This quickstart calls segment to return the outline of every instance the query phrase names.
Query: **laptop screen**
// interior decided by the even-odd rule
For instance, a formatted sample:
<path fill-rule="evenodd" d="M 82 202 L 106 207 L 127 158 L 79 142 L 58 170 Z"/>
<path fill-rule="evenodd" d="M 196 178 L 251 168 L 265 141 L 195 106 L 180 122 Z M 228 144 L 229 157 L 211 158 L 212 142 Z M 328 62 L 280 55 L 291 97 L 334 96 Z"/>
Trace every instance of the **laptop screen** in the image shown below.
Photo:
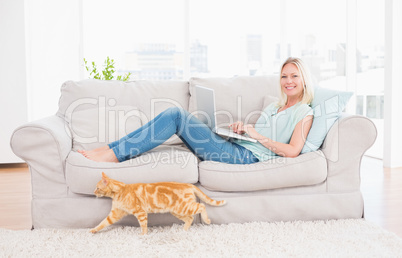
<path fill-rule="evenodd" d="M 211 129 L 215 130 L 216 128 L 215 104 L 215 101 L 214 90 L 212 89 L 197 85 L 195 85 L 196 95 L 197 113 L 197 117 L 203 122 L 208 125 Z"/>

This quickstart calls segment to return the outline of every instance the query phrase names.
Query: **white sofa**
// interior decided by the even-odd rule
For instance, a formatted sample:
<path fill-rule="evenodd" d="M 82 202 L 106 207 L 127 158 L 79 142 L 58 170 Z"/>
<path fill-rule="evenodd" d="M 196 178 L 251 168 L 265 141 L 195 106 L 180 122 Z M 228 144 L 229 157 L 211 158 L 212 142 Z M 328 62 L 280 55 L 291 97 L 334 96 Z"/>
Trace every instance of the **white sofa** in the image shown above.
<path fill-rule="evenodd" d="M 121 137 L 142 125 L 168 107 L 179 106 L 191 112 L 195 112 L 194 85 L 198 84 L 215 89 L 218 124 L 227 124 L 233 121 L 242 120 L 251 123 L 256 121 L 260 110 L 279 95 L 278 76 L 246 77 L 229 78 L 192 78 L 188 81 L 134 81 L 130 82 L 87 80 L 77 82 L 69 81 L 62 85 L 58 112 L 53 116 L 28 123 L 16 129 L 11 138 L 11 146 L 15 154 L 28 163 L 32 179 L 32 228 L 50 228 L 61 227 L 78 228 L 95 226 L 107 215 L 111 207 L 111 198 L 96 198 L 93 193 L 96 183 L 100 180 L 102 171 L 114 179 L 127 183 L 173 181 L 197 184 L 209 197 L 227 200 L 227 205 L 220 207 L 206 207 L 212 223 L 223 223 L 257 221 L 276 221 L 359 218 L 363 216 L 363 201 L 360 189 L 360 162 L 365 152 L 376 140 L 376 128 L 368 118 L 343 113 L 331 128 L 319 150 L 305 153 L 295 158 L 281 158 L 249 165 L 234 165 L 205 161 L 201 162 L 175 137 L 150 152 L 135 159 L 120 163 L 102 163 L 89 160 L 77 153 L 77 149 L 90 149 L 104 145 Z M 182 223 L 170 214 L 152 214 L 149 218 L 149 226 Z M 128 216 L 118 223 L 124 225 L 138 225 L 134 216 Z M 194 222 L 201 222 L 197 217 Z"/>

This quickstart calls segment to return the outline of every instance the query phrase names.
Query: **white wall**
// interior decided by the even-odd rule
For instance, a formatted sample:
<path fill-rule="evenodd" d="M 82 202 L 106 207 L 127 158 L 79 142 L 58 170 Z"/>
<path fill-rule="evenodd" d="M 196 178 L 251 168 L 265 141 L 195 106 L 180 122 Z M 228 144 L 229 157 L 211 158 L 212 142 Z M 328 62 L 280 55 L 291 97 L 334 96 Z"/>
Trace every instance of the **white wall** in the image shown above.
<path fill-rule="evenodd" d="M 55 114 L 57 110 L 60 93 L 60 88 L 63 82 L 70 80 L 79 80 L 80 68 L 83 63 L 80 59 L 80 29 L 79 0 L 25 0 L 26 7 L 27 45 L 28 79 L 28 97 L 30 101 L 28 114 L 29 120 L 35 120 Z"/>
<path fill-rule="evenodd" d="M 22 161 L 13 154 L 9 144 L 11 135 L 14 129 L 27 121 L 26 66 L 25 35 L 24 0 L 0 0 L 0 163 L 14 163 Z"/>
<path fill-rule="evenodd" d="M 12 153 L 9 143 L 12 132 L 19 126 L 29 121 L 40 119 L 55 114 L 57 110 L 61 84 L 68 80 L 79 80 L 82 61 L 80 47 L 80 8 L 81 0 L 0 0 L 0 111 L 0 163 L 14 163 L 22 161 Z"/>

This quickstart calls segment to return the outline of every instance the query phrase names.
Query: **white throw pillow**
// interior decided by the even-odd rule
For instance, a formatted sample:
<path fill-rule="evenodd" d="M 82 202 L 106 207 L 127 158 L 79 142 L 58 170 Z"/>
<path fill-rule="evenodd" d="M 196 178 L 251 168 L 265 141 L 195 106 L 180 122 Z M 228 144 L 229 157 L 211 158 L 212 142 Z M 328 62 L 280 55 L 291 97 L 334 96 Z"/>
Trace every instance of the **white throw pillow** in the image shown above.
<path fill-rule="evenodd" d="M 334 90 L 318 87 L 315 88 L 314 98 L 311 104 L 314 112 L 314 118 L 312 126 L 306 140 L 306 142 L 301 152 L 304 153 L 318 150 L 321 146 L 328 132 L 338 118 L 340 117 L 341 113 L 345 108 L 349 100 L 353 94 L 352 92 L 347 92 Z"/>

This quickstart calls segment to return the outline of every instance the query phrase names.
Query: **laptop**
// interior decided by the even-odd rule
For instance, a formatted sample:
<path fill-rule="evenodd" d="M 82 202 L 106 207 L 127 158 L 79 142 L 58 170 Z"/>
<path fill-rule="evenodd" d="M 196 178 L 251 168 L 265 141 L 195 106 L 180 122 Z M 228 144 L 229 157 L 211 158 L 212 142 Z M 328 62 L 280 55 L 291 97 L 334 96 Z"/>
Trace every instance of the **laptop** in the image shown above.
<path fill-rule="evenodd" d="M 217 123 L 215 113 L 216 115 L 215 101 L 215 97 L 214 90 L 212 89 L 197 85 L 195 85 L 196 94 L 197 108 L 198 112 L 203 112 L 198 116 L 201 121 L 210 127 L 213 132 L 219 135 L 226 136 L 231 138 L 235 138 L 252 142 L 257 142 L 257 140 L 234 132 L 228 128 L 217 128 Z"/>

